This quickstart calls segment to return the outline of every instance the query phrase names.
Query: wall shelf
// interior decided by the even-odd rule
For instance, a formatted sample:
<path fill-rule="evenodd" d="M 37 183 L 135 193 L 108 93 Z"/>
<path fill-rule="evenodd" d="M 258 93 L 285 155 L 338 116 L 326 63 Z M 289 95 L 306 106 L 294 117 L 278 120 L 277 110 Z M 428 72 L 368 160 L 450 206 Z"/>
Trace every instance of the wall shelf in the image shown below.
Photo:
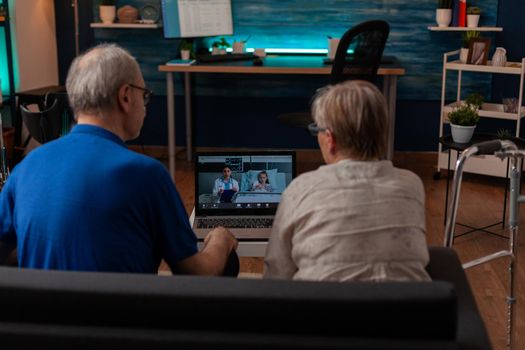
<path fill-rule="evenodd" d="M 431 31 L 469 31 L 490 32 L 502 32 L 504 28 L 500 27 L 485 26 L 479 27 L 445 27 L 431 26 L 427 26 L 428 30 Z"/>
<path fill-rule="evenodd" d="M 101 23 L 91 23 L 90 26 L 91 28 L 95 28 L 128 29 L 157 29 L 162 27 L 162 24 L 158 23 L 151 24 L 137 23 L 113 23 L 109 24 Z"/>

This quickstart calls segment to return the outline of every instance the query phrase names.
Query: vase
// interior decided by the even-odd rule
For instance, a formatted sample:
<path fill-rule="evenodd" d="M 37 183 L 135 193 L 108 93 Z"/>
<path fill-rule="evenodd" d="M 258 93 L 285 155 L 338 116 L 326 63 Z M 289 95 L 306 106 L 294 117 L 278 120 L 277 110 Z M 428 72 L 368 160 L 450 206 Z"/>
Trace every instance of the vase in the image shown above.
<path fill-rule="evenodd" d="M 467 48 L 461 48 L 459 58 L 461 63 L 466 63 L 468 58 L 469 49 Z"/>
<path fill-rule="evenodd" d="M 116 6 L 110 6 L 103 5 L 99 6 L 99 15 L 102 22 L 103 23 L 108 24 L 113 23 L 116 17 Z"/>
<path fill-rule="evenodd" d="M 439 27 L 448 27 L 451 21 L 452 17 L 452 10 L 450 9 L 436 9 L 436 21 Z"/>
<path fill-rule="evenodd" d="M 190 58 L 190 52 L 191 54 L 190 50 L 182 50 L 180 51 L 181 57 L 181 59 L 184 60 L 189 60 Z"/>
<path fill-rule="evenodd" d="M 467 27 L 472 28 L 478 27 L 480 17 L 481 16 L 477 14 L 473 14 L 471 15 L 467 15 Z"/>
<path fill-rule="evenodd" d="M 476 125 L 470 126 L 466 126 L 456 125 L 451 123 L 450 126 L 451 126 L 451 130 L 452 138 L 455 143 L 469 143 L 473 135 Z"/>

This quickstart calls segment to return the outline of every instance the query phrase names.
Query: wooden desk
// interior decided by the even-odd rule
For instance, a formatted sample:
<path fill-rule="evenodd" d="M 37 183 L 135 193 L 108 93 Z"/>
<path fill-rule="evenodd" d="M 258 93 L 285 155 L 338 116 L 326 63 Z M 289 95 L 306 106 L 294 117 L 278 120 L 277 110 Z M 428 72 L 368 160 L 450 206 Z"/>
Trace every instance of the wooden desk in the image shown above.
<path fill-rule="evenodd" d="M 205 63 L 198 63 L 186 66 L 180 65 L 159 65 L 159 71 L 166 72 L 168 125 L 169 170 L 173 180 L 175 180 L 175 103 L 173 73 L 184 73 L 186 116 L 186 144 L 188 161 L 192 159 L 192 122 L 190 73 L 245 74 L 289 74 L 312 75 L 329 75 L 331 71 L 331 65 L 324 65 L 322 61 L 323 56 L 269 56 L 265 58 L 263 66 L 254 66 L 250 60 L 243 61 Z M 405 70 L 394 57 L 390 57 L 387 63 L 380 66 L 377 74 L 383 76 L 383 92 L 388 104 L 388 108 L 391 119 L 391 126 L 389 136 L 388 158 L 391 159 L 393 155 L 397 85 L 397 75 L 405 75 Z"/>

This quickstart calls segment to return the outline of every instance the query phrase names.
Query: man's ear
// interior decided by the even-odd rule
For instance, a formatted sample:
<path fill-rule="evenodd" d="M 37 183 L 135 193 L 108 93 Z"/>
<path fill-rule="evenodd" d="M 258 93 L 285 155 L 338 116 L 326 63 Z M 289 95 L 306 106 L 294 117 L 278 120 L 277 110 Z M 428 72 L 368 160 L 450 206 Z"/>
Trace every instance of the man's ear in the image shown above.
<path fill-rule="evenodd" d="M 130 103 L 130 99 L 131 89 L 129 85 L 125 84 L 126 85 L 123 85 L 119 88 L 117 98 L 117 102 L 118 108 L 124 112 L 128 112 L 131 108 Z"/>

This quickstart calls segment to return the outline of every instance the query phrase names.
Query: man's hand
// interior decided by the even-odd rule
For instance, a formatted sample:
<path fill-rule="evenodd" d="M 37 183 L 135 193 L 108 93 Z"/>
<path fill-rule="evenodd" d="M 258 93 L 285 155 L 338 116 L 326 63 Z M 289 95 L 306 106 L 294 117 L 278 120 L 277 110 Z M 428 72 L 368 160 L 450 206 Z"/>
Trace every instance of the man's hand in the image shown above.
<path fill-rule="evenodd" d="M 212 244 L 217 244 L 224 245 L 228 248 L 228 252 L 231 252 L 231 250 L 236 250 L 238 246 L 238 242 L 233 234 L 227 229 L 223 227 L 217 227 L 211 231 L 207 234 L 204 240 L 204 248 L 211 242 L 215 242 Z"/>

